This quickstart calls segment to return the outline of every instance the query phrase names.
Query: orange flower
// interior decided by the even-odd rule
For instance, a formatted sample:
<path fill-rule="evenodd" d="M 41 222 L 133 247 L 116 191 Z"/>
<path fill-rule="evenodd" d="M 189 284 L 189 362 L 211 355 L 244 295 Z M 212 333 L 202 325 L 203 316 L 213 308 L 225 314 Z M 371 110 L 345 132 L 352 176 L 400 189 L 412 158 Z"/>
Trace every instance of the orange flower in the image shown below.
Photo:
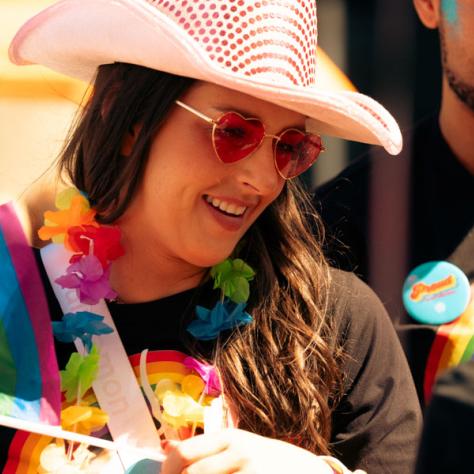
<path fill-rule="evenodd" d="M 56 211 L 47 211 L 44 213 L 45 225 L 40 228 L 38 232 L 40 239 L 45 240 L 51 239 L 55 243 L 63 243 L 67 249 L 72 250 L 68 237 L 67 232 L 70 227 L 90 225 L 98 228 L 99 226 L 94 219 L 97 212 L 90 208 L 89 204 L 86 198 L 80 194 L 76 194 L 71 198 L 69 207 Z"/>

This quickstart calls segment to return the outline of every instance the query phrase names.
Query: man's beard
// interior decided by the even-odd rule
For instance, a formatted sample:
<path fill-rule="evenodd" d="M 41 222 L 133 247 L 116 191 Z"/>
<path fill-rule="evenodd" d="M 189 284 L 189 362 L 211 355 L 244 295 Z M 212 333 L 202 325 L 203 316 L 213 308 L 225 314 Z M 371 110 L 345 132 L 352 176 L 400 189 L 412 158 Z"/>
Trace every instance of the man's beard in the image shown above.
<path fill-rule="evenodd" d="M 448 83 L 450 87 L 455 93 L 461 102 L 462 102 L 474 113 L 474 87 L 461 80 L 449 67 L 445 66 L 445 72 Z"/>
<path fill-rule="evenodd" d="M 443 28 L 440 28 L 440 38 L 442 61 L 443 69 L 449 85 L 460 101 L 466 105 L 474 113 L 474 85 L 465 82 L 449 67 L 447 55 L 447 49 L 445 43 Z"/>

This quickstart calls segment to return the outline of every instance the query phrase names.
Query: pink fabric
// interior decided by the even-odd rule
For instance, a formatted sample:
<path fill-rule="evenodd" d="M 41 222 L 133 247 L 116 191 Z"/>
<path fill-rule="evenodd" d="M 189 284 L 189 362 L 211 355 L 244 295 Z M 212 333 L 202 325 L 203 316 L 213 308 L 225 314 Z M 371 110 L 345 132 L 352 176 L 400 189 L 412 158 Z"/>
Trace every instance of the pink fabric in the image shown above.
<path fill-rule="evenodd" d="M 0 220 L 3 232 L 16 272 L 27 310 L 29 314 L 38 349 L 39 364 L 43 385 L 43 392 L 41 402 L 40 421 L 54 425 L 59 425 L 59 416 L 61 407 L 60 394 L 59 370 L 55 353 L 50 317 L 42 282 L 32 250 L 27 242 L 20 224 L 17 218 L 12 203 L 0 206 Z"/>

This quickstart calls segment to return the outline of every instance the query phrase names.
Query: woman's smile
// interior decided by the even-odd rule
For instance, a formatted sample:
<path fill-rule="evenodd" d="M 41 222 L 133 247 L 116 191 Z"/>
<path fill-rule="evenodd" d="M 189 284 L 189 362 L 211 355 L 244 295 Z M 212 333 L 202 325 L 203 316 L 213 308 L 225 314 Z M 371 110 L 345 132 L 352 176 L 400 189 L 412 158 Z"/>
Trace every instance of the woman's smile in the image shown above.
<path fill-rule="evenodd" d="M 209 214 L 215 222 L 217 222 L 225 231 L 235 232 L 241 229 L 244 224 L 246 215 L 249 208 L 256 206 L 237 199 L 229 197 L 216 197 L 208 195 L 203 195 L 203 202 Z"/>
<path fill-rule="evenodd" d="M 246 210 L 247 210 L 247 206 L 243 205 L 243 206 L 236 204 L 230 202 L 224 199 L 223 200 L 209 196 L 205 196 L 206 201 L 210 204 L 217 209 L 221 210 L 223 213 L 238 217 L 243 215 Z"/>

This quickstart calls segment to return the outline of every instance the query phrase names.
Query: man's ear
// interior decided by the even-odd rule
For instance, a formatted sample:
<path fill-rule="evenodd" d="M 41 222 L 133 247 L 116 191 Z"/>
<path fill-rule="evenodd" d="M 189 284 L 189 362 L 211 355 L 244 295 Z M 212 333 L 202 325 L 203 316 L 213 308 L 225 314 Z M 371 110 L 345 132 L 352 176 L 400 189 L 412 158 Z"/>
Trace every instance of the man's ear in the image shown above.
<path fill-rule="evenodd" d="M 126 157 L 130 156 L 134 146 L 137 138 L 141 129 L 141 125 L 135 125 L 130 128 L 125 135 L 122 141 L 121 154 Z"/>
<path fill-rule="evenodd" d="M 434 29 L 438 28 L 440 21 L 442 13 L 441 12 L 441 0 L 413 0 L 414 6 L 421 21 L 427 28 Z"/>

